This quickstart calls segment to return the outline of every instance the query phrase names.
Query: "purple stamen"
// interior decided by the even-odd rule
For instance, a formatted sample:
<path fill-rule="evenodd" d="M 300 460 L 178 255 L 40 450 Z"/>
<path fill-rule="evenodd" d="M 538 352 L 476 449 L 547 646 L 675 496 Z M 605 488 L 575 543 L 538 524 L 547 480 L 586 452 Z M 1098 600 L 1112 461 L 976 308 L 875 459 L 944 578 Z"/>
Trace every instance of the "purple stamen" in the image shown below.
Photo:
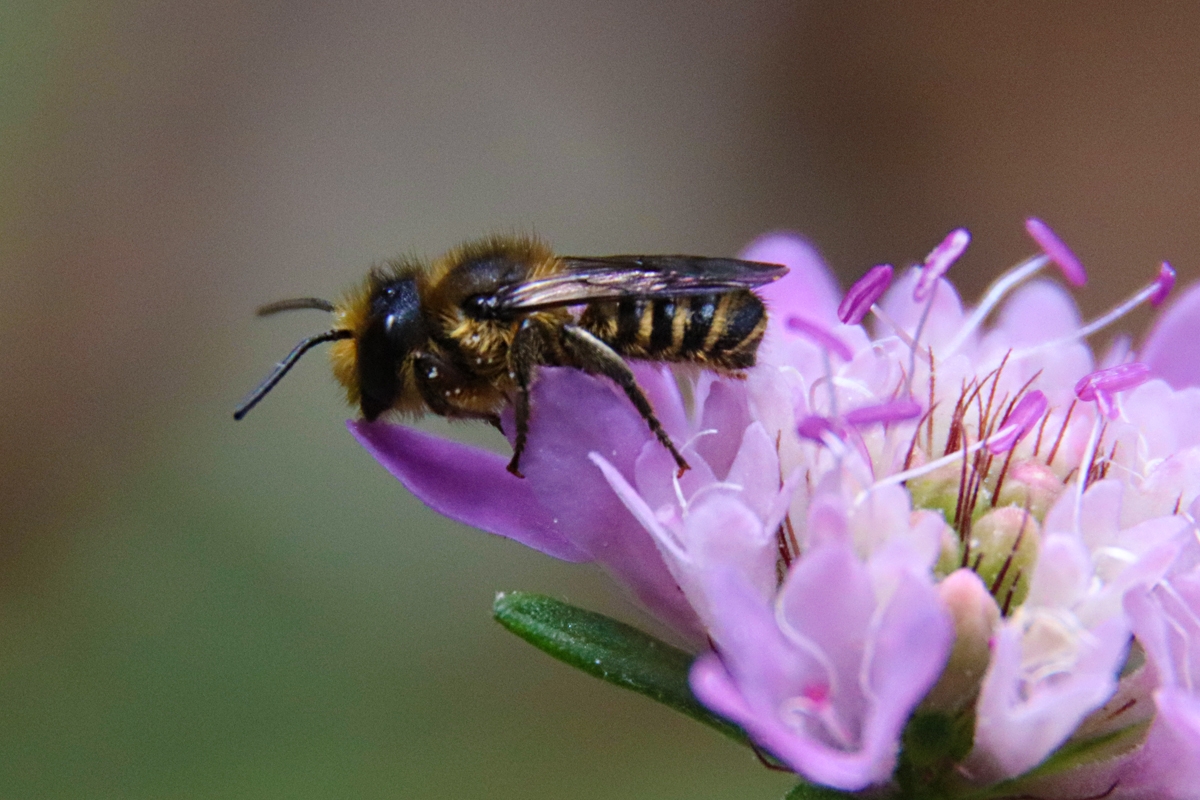
<path fill-rule="evenodd" d="M 839 305 L 837 312 L 838 317 L 844 324 L 859 325 L 873 305 L 890 285 L 893 277 L 893 266 L 884 264 L 873 267 L 849 289 Z"/>
<path fill-rule="evenodd" d="M 1101 412 L 1110 419 L 1115 418 L 1117 410 L 1114 401 L 1114 396 L 1118 392 L 1137 387 L 1150 378 L 1150 369 L 1145 363 L 1132 362 L 1100 370 L 1087 375 L 1076 384 L 1075 391 L 1078 398 L 1085 401 L 1095 401 Z"/>
<path fill-rule="evenodd" d="M 1075 393 L 1081 401 L 1094 401 L 1100 393 L 1112 394 L 1136 387 L 1147 381 L 1150 376 L 1150 369 L 1146 364 L 1139 362 L 1131 362 L 1093 372 L 1081 379 L 1075 387 Z"/>
<path fill-rule="evenodd" d="M 970 241 L 970 234 L 966 229 L 958 228 L 947 235 L 944 240 L 929 253 L 925 260 L 912 296 L 916 302 L 923 302 L 928 298 L 937 280 L 942 277 L 965 250 Z"/>
<path fill-rule="evenodd" d="M 857 408 L 845 414 L 844 419 L 847 424 L 857 427 L 881 423 L 885 424 L 913 419 L 922 416 L 922 408 L 918 403 L 912 400 L 894 400 L 879 404 Z"/>
<path fill-rule="evenodd" d="M 1026 220 L 1026 231 L 1037 244 L 1061 270 L 1065 278 L 1072 286 L 1083 287 L 1087 281 L 1086 271 L 1079 259 L 1048 225 L 1039 219 L 1031 217 Z"/>
<path fill-rule="evenodd" d="M 1023 396 L 1006 418 L 1000 430 L 989 439 L 987 447 L 993 455 L 1009 451 L 1034 428 L 1044 415 L 1048 407 L 1048 402 L 1043 392 L 1035 390 Z"/>
<path fill-rule="evenodd" d="M 801 420 L 797 426 L 798 436 L 824 445 L 824 434 L 839 435 L 832 419 L 817 415 L 810 415 Z"/>
<path fill-rule="evenodd" d="M 810 320 L 801 317 L 793 316 L 787 319 L 786 324 L 788 329 L 806 336 L 825 349 L 836 354 L 844 361 L 852 361 L 853 353 L 849 347 L 824 327 Z"/>
<path fill-rule="evenodd" d="M 1155 289 L 1154 293 L 1150 296 L 1149 300 L 1152 306 L 1158 307 L 1163 303 L 1171 291 L 1175 283 L 1176 275 L 1175 271 L 1168 262 L 1164 261 L 1161 266 L 1159 275 L 1154 283 Z"/>

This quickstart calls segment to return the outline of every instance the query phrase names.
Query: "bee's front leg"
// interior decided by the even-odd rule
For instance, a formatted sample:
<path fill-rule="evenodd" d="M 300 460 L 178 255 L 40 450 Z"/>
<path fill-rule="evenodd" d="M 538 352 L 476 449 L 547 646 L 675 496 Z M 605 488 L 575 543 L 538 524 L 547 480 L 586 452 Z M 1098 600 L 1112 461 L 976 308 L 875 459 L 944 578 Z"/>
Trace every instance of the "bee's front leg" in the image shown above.
<path fill-rule="evenodd" d="M 482 419 L 502 431 L 499 415 L 494 413 L 486 413 L 462 407 L 453 401 L 469 379 L 451 362 L 438 354 L 425 351 L 417 351 L 413 356 L 414 379 L 424 401 L 431 412 L 449 419 Z"/>

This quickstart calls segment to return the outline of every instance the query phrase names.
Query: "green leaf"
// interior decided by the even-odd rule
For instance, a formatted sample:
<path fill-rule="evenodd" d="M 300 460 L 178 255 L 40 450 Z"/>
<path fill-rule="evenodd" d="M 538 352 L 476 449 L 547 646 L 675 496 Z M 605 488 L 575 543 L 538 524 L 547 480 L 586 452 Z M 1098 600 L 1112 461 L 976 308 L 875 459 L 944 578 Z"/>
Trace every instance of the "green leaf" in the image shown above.
<path fill-rule="evenodd" d="M 748 737 L 739 727 L 713 714 L 696 700 L 688 685 L 688 675 L 693 656 L 637 629 L 600 614 L 584 610 L 545 596 L 522 592 L 498 593 L 493 609 L 495 619 L 509 630 L 550 655 L 593 676 L 647 696 L 715 729 L 738 742 L 749 745 Z"/>
<path fill-rule="evenodd" d="M 800 783 L 789 791 L 782 800 L 843 800 L 856 797 L 856 795 L 827 787 L 804 783 Z"/>

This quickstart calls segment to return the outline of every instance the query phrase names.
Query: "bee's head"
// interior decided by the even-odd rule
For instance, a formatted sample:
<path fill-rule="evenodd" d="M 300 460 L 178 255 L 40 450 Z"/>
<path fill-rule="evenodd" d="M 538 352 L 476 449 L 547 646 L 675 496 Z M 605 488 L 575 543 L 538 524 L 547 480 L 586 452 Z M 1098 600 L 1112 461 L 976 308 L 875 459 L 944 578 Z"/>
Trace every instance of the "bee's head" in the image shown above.
<path fill-rule="evenodd" d="M 412 410 L 419 408 L 422 400 L 410 381 L 412 356 L 423 344 L 427 334 L 422 318 L 418 282 L 420 274 L 419 265 L 399 263 L 372 270 L 363 284 L 337 304 L 314 298 L 286 300 L 264 306 L 257 311 L 261 315 L 302 308 L 323 310 L 334 314 L 335 328 L 302 341 L 235 410 L 234 417 L 239 420 L 276 385 L 306 351 L 320 343 L 333 342 L 331 349 L 334 376 L 346 389 L 350 404 L 359 406 L 364 418 L 372 421 L 389 409 Z"/>
<path fill-rule="evenodd" d="M 396 404 L 403 389 L 401 367 L 426 339 L 417 284 L 415 277 L 398 277 L 376 283 L 371 289 L 366 323 L 356 341 L 356 363 L 359 403 L 364 419 L 373 420 Z"/>

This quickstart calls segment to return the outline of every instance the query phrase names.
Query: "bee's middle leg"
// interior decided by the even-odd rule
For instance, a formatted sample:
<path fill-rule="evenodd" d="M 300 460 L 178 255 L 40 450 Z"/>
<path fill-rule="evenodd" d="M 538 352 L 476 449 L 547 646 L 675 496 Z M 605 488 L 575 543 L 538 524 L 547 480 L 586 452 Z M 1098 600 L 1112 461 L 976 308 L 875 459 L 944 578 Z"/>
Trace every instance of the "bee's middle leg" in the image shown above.
<path fill-rule="evenodd" d="M 512 457 L 507 467 L 508 471 L 518 477 L 524 477 L 519 470 L 519 463 L 527 442 L 530 412 L 530 388 L 538 366 L 546 363 L 555 350 L 553 328 L 533 318 L 525 318 L 518 329 L 509 351 L 511 373 L 517 384 L 517 390 L 514 398 L 515 436 Z"/>
<path fill-rule="evenodd" d="M 567 325 L 562 327 L 561 341 L 564 349 L 572 360 L 571 365 L 587 373 L 608 377 L 620 386 L 663 446 L 670 452 L 678 467 L 680 476 L 691 468 L 676 447 L 656 416 L 650 403 L 638 383 L 631 369 L 618 353 L 594 335 L 579 326 Z"/>

